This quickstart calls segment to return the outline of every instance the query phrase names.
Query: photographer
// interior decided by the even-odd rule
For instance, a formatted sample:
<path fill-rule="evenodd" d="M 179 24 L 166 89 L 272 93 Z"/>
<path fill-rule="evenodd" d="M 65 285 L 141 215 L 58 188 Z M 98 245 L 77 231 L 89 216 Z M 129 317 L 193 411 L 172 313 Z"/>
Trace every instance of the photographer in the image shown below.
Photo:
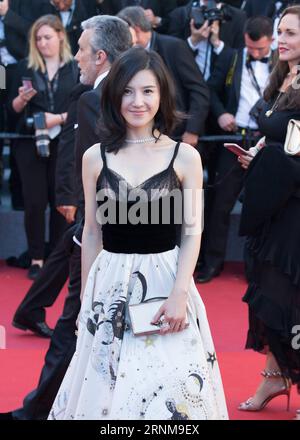
<path fill-rule="evenodd" d="M 222 51 L 225 45 L 234 48 L 239 48 L 244 46 L 243 33 L 243 28 L 246 18 L 245 13 L 229 5 L 224 5 L 218 2 L 210 2 L 207 0 L 191 1 L 185 6 L 180 7 L 171 12 L 170 17 L 168 34 L 187 40 L 190 47 L 194 52 L 196 61 L 206 81 L 210 75 L 214 64 L 218 56 Z M 218 3 L 217 7 L 210 8 L 213 3 Z M 218 20 L 211 21 L 214 16 Z"/>
<path fill-rule="evenodd" d="M 48 15 L 40 18 L 33 24 L 30 34 L 30 42 L 29 57 L 19 63 L 15 82 L 11 96 L 11 106 L 14 112 L 18 114 L 17 131 L 23 134 L 35 134 L 36 139 L 21 139 L 15 143 L 13 151 L 20 173 L 22 182 L 25 210 L 25 227 L 31 261 L 28 277 L 32 279 L 36 278 L 43 264 L 44 256 L 45 226 L 45 212 L 48 202 L 50 206 L 50 251 L 54 246 L 61 235 L 66 225 L 65 218 L 55 209 L 55 172 L 57 148 L 61 126 L 65 121 L 69 95 L 78 78 L 78 69 L 76 64 L 73 60 L 66 33 L 60 20 L 56 16 Z"/>

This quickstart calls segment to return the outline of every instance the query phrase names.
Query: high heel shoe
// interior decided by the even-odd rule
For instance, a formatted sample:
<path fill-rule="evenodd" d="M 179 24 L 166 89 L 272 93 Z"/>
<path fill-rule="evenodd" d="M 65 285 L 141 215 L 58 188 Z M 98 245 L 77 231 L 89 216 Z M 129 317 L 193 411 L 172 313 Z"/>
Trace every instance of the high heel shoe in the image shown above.
<path fill-rule="evenodd" d="M 242 411 L 251 411 L 256 412 L 260 411 L 265 408 L 268 403 L 276 397 L 283 395 L 287 395 L 287 411 L 289 411 L 290 403 L 291 383 L 289 379 L 282 375 L 281 371 L 269 371 L 263 370 L 261 373 L 262 376 L 268 379 L 275 379 L 282 378 L 284 382 L 283 388 L 273 393 L 266 397 L 260 405 L 255 405 L 253 402 L 253 398 L 251 397 L 246 401 L 239 405 L 238 409 Z M 300 412 L 299 415 L 300 418 Z"/>

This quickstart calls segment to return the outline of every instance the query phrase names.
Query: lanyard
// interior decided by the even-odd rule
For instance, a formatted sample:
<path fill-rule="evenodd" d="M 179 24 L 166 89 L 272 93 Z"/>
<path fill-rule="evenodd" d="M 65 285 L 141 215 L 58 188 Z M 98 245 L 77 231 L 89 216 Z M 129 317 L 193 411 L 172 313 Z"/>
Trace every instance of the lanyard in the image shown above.
<path fill-rule="evenodd" d="M 47 70 L 46 71 L 43 76 L 46 83 L 47 88 L 48 100 L 51 114 L 52 112 L 53 114 L 55 107 L 55 105 L 54 96 L 57 91 L 58 87 L 59 73 L 59 69 L 58 69 L 55 75 L 52 80 L 53 81 L 50 81 Z"/>
<path fill-rule="evenodd" d="M 262 94 L 261 89 L 255 76 L 255 74 L 253 68 L 249 59 L 247 59 L 246 63 L 246 67 L 248 71 L 250 78 L 252 84 L 255 89 L 259 95 L 259 96 L 261 99 L 263 95 Z"/>

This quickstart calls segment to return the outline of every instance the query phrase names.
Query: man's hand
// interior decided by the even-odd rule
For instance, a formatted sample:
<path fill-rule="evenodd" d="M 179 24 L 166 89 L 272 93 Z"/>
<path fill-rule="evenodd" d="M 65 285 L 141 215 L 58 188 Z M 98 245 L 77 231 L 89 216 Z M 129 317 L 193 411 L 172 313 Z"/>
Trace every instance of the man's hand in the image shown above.
<path fill-rule="evenodd" d="M 232 132 L 232 131 L 236 131 L 237 129 L 235 118 L 232 114 L 227 113 L 223 113 L 218 119 L 218 123 L 221 128 L 225 131 Z"/>
<path fill-rule="evenodd" d="M 200 42 L 204 40 L 208 40 L 211 30 L 211 25 L 210 27 L 207 20 L 206 20 L 201 28 L 197 29 L 195 27 L 194 23 L 194 19 L 191 19 L 190 23 L 191 37 L 191 41 L 193 45 L 197 45 Z"/>
<path fill-rule="evenodd" d="M 9 1 L 7 0 L 3 0 L 1 1 L 0 2 L 0 16 L 3 16 L 4 17 L 8 11 L 9 7 Z"/>
<path fill-rule="evenodd" d="M 75 217 L 77 209 L 77 207 L 76 206 L 68 205 L 62 205 L 64 206 L 59 206 L 56 208 L 58 212 L 63 215 L 68 223 L 72 223 L 75 221 Z"/>
<path fill-rule="evenodd" d="M 194 147 L 196 147 L 198 143 L 199 136 L 196 134 L 188 132 L 185 132 L 182 136 L 182 142 L 192 145 Z"/>
<path fill-rule="evenodd" d="M 154 27 L 156 27 L 160 25 L 161 21 L 161 17 L 156 17 L 151 9 L 145 9 L 144 12 L 147 19 L 151 24 Z"/>
<path fill-rule="evenodd" d="M 219 46 L 221 42 L 221 41 L 219 38 L 220 26 L 219 21 L 214 21 L 210 27 L 211 31 L 210 41 L 214 48 L 217 49 Z"/>

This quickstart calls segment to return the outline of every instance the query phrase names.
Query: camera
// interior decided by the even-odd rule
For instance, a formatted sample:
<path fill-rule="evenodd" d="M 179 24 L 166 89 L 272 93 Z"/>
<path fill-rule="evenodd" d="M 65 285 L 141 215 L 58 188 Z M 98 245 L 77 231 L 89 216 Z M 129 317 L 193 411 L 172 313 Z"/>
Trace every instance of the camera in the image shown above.
<path fill-rule="evenodd" d="M 27 129 L 34 129 L 35 138 L 36 142 L 36 147 L 37 155 L 41 158 L 48 158 L 50 155 L 50 147 L 49 149 L 50 140 L 48 130 L 46 127 L 45 113 L 41 112 L 37 112 L 39 113 L 34 113 L 32 117 L 28 117 L 26 120 L 26 125 Z"/>
<path fill-rule="evenodd" d="M 207 20 L 210 26 L 214 21 L 224 22 L 233 19 L 226 5 L 224 5 L 219 9 L 215 0 L 208 0 L 207 6 L 199 6 L 199 1 L 194 1 L 192 5 L 191 11 L 190 18 L 194 20 L 194 25 L 196 29 L 200 29 L 204 24 Z"/>

